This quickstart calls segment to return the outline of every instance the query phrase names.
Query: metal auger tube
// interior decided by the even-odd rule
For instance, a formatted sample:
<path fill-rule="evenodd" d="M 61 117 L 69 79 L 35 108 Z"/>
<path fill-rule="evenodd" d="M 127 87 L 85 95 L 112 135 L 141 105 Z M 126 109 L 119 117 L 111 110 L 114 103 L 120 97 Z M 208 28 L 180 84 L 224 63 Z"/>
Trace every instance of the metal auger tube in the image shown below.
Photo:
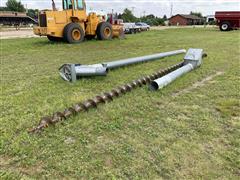
<path fill-rule="evenodd" d="M 120 97 L 120 96 L 129 92 L 136 88 L 141 87 L 148 84 L 152 81 L 176 70 L 184 65 L 184 61 L 180 63 L 163 70 L 161 70 L 155 73 L 133 81 L 129 83 L 122 86 L 116 88 L 107 93 L 104 93 L 95 97 L 84 102 L 79 103 L 69 108 L 68 108 L 63 112 L 57 112 L 55 113 L 51 116 L 41 118 L 41 119 L 38 126 L 37 127 L 30 130 L 29 129 L 29 133 L 34 133 L 39 132 L 51 125 L 53 125 L 57 123 L 67 119 L 82 112 L 85 112 L 92 108 L 97 108 L 98 105 L 113 101 L 114 98 Z"/>
<path fill-rule="evenodd" d="M 165 76 L 155 80 L 150 83 L 149 88 L 150 90 L 155 91 L 163 88 L 178 78 L 191 71 L 201 66 L 203 57 L 206 57 L 206 54 L 204 54 L 202 49 L 189 49 L 184 59 L 184 66 L 170 73 Z"/>
<path fill-rule="evenodd" d="M 110 62 L 104 63 L 102 63 L 106 65 L 108 69 L 113 69 L 129 65 L 138 63 L 152 61 L 160 59 L 166 57 L 182 54 L 187 52 L 186 51 L 185 49 L 182 49 L 180 50 L 173 51 L 161 53 L 145 56 L 133 58 L 126 59 Z"/>
<path fill-rule="evenodd" d="M 60 67 L 59 71 L 60 75 L 65 81 L 74 82 L 77 80 L 77 77 L 81 77 L 96 76 L 106 76 L 108 72 L 108 71 L 107 67 L 101 64 L 92 65 L 88 65 L 72 64 L 64 64 L 64 65 Z"/>
<path fill-rule="evenodd" d="M 184 66 L 169 74 L 150 83 L 149 88 L 150 90 L 155 91 L 159 89 L 162 89 L 163 88 L 174 81 L 179 77 L 193 70 L 194 68 L 192 64 L 188 64 Z"/>
<path fill-rule="evenodd" d="M 113 69 L 121 67 L 138 63 L 151 61 L 158 60 L 162 58 L 181 54 L 186 53 L 186 49 L 183 49 L 179 50 L 161 53 L 145 56 L 120 60 L 98 64 L 91 65 L 71 64 L 66 64 L 62 65 L 59 69 L 60 76 L 65 80 L 71 82 L 75 82 L 77 79 L 77 77 L 99 76 L 103 76 L 107 75 L 109 69 Z"/>

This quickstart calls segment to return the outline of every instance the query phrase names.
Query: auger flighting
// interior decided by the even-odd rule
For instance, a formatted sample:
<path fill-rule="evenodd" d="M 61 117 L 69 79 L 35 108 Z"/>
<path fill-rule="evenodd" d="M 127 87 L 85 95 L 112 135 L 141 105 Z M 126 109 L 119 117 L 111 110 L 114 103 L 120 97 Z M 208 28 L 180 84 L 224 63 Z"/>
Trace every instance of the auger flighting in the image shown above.
<path fill-rule="evenodd" d="M 116 98 L 120 97 L 125 94 L 139 87 L 149 84 L 149 90 L 155 90 L 160 89 L 166 86 L 172 82 L 179 77 L 201 66 L 203 57 L 206 57 L 202 49 L 189 49 L 184 59 L 184 61 L 163 70 L 160 70 L 150 75 L 133 81 L 129 83 L 119 87 L 115 88 L 109 92 L 104 93 L 86 101 L 76 104 L 68 108 L 63 112 L 55 112 L 52 116 L 48 116 L 41 118 L 38 126 L 34 128 L 29 130 L 29 133 L 39 132 L 51 125 L 53 125 L 59 122 L 63 121 L 80 113 L 86 112 L 92 108 L 97 108 L 100 104 L 104 104 L 112 101 Z"/>

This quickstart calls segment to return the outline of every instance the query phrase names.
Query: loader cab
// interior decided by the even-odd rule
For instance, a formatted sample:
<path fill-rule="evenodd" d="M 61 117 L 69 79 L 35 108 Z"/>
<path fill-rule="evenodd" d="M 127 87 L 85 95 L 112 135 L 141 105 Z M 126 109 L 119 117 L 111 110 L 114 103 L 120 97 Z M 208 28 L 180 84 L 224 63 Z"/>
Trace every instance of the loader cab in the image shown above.
<path fill-rule="evenodd" d="M 63 0 L 63 10 L 72 10 L 70 9 L 75 10 L 86 10 L 86 5 L 85 0 Z"/>

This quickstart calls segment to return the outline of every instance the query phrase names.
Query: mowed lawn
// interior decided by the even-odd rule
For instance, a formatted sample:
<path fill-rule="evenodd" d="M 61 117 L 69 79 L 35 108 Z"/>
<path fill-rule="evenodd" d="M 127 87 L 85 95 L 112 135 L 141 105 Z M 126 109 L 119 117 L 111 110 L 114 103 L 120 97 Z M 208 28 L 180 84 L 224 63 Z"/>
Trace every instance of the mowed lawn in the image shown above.
<path fill-rule="evenodd" d="M 125 40 L 99 41 L 90 41 L 75 45 L 71 45 L 63 43 L 50 43 L 46 38 L 40 38 L 1 40 L 1 88 L 0 151 L 0 179 L 5 178 L 13 179 L 24 178 L 69 179 L 73 178 L 84 179 L 210 179 L 239 179 L 240 173 L 240 74 L 240 31 L 221 32 L 217 29 L 175 29 L 159 31 L 152 31 L 130 36 Z M 27 130 L 37 125 L 42 116 L 50 115 L 57 111 L 62 111 L 69 106 L 110 90 L 115 87 L 130 82 L 135 79 L 182 61 L 183 55 L 166 58 L 158 61 L 135 65 L 111 71 L 107 77 L 100 77 L 84 78 L 73 84 L 64 81 L 59 77 L 58 68 L 65 63 L 73 63 L 90 64 L 180 49 L 203 48 L 208 54 L 208 58 L 204 59 L 202 67 L 182 77 L 161 91 L 150 92 L 146 86 L 135 90 L 107 104 L 91 110 L 47 129 L 40 134 L 28 134 Z"/>

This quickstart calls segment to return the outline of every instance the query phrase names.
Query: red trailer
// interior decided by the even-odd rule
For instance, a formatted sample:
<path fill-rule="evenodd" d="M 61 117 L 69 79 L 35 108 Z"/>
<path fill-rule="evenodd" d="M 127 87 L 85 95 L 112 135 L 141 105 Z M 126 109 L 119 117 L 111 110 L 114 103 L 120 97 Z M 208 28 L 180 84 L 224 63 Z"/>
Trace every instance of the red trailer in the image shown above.
<path fill-rule="evenodd" d="M 240 11 L 223 11 L 219 12 L 221 11 L 215 13 L 215 17 L 217 21 L 217 23 L 219 26 L 221 31 L 228 31 L 233 29 L 237 29 L 240 28 Z"/>

